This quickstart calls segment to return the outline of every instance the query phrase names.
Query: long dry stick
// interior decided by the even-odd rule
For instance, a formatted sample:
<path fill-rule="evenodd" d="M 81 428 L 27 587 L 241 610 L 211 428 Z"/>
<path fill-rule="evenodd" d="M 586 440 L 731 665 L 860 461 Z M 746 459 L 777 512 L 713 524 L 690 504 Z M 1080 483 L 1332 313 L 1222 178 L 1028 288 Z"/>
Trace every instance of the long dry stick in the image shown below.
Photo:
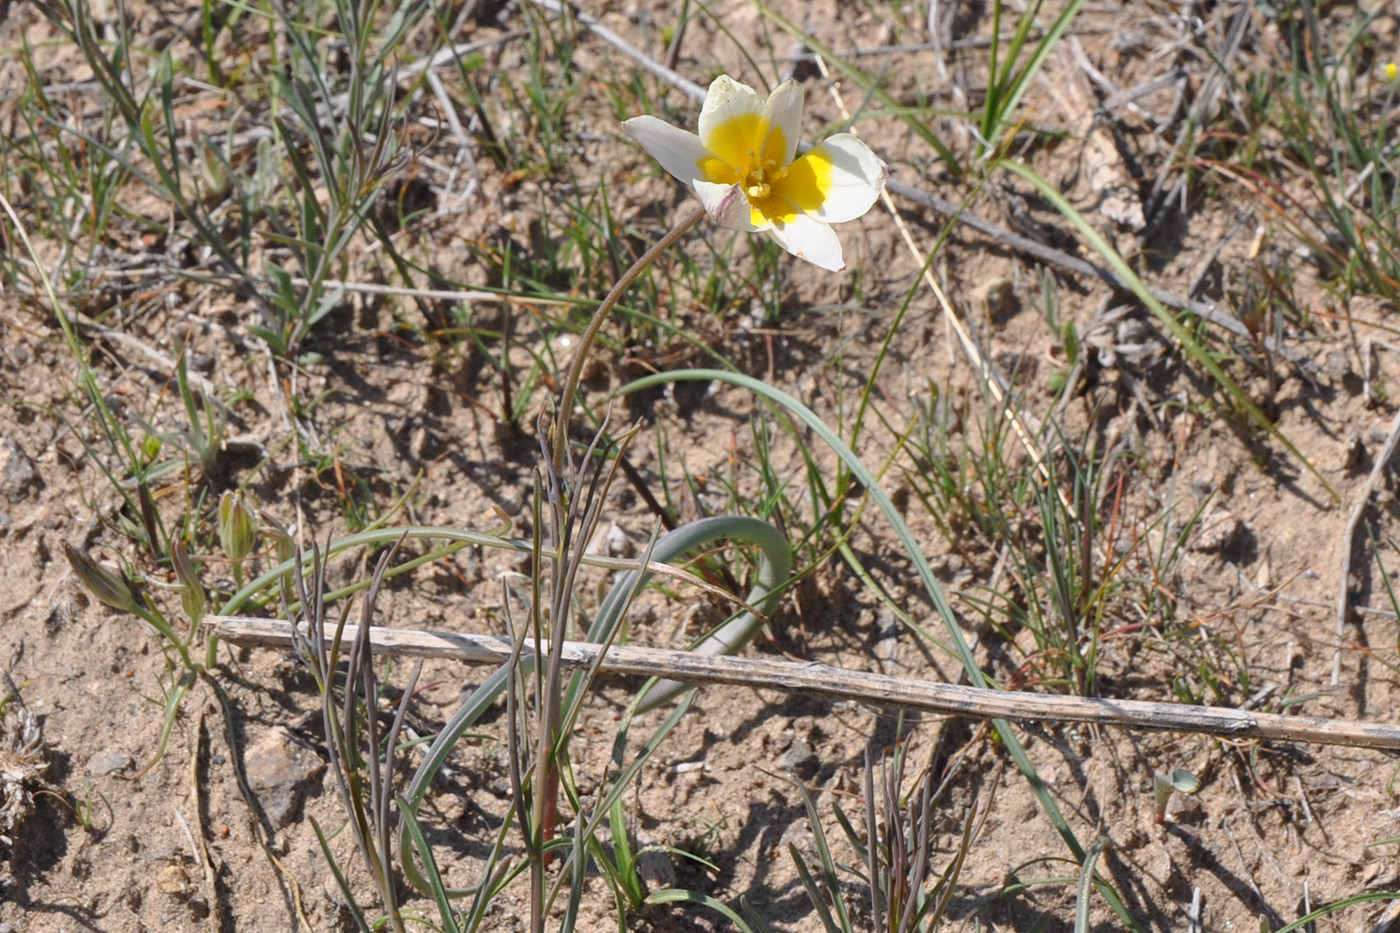
<path fill-rule="evenodd" d="M 1096 723 L 1138 730 L 1212 734 L 1236 740 L 1266 739 L 1400 751 L 1400 725 L 1279 715 L 1215 707 L 1198 707 L 1171 703 L 1062 696 L 975 688 L 945 683 L 911 680 L 811 663 L 700 655 L 679 651 L 563 642 L 560 661 L 565 668 L 594 667 L 609 675 L 656 676 L 696 683 L 726 683 L 854 700 L 870 704 L 976 717 L 1028 721 Z M 372 627 L 368 637 L 377 654 L 444 658 L 480 664 L 509 663 L 516 645 L 506 637 Z M 216 636 L 241 645 L 291 646 L 291 622 L 221 615 L 205 618 Z M 530 659 L 534 650 L 526 645 L 521 656 Z"/>

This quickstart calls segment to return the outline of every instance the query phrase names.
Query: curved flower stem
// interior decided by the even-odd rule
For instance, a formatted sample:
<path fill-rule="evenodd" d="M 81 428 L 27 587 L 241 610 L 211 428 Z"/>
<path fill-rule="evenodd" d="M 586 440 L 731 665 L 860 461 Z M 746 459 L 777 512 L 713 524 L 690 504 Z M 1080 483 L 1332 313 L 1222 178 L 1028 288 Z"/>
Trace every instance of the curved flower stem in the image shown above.
<path fill-rule="evenodd" d="M 647 267 L 663 252 L 671 247 L 688 230 L 707 215 L 702 206 L 684 217 L 666 234 L 627 269 L 599 305 L 582 337 L 580 344 L 566 375 L 557 422 L 554 428 L 553 460 L 555 471 L 563 472 L 568 441 L 568 425 L 583 367 L 590 349 L 610 312 L 624 293 Z"/>

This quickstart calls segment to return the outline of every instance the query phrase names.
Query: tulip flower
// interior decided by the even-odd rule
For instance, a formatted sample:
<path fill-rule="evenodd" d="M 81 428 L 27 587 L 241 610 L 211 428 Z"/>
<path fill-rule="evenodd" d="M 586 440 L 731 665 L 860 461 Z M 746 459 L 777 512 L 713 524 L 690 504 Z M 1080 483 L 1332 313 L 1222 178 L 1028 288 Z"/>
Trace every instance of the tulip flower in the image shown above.
<path fill-rule="evenodd" d="M 694 189 L 712 220 L 728 229 L 766 233 L 790 253 L 831 271 L 844 268 L 840 241 L 828 225 L 856 219 L 866 213 L 878 197 L 885 180 L 885 166 L 861 139 L 846 133 L 832 135 L 796 158 L 804 97 L 802 86 L 789 81 L 776 88 L 765 103 L 753 89 L 722 75 L 710 85 L 700 116 L 698 136 L 650 116 L 640 116 L 624 122 L 625 131 L 671 174 Z"/>

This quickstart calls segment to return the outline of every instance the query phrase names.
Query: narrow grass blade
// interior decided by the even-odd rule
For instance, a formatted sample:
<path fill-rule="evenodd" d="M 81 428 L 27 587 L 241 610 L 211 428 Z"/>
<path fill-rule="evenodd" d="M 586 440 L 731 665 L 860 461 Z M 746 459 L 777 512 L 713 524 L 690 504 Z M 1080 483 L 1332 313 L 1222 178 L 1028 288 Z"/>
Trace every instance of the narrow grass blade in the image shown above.
<path fill-rule="evenodd" d="M 897 111 L 901 110 L 900 103 L 879 85 L 879 80 L 843 60 L 835 53 L 799 27 L 785 18 L 761 0 L 753 0 L 762 14 L 792 36 L 805 44 L 816 52 L 833 67 L 867 94 L 871 94 L 887 107 Z M 904 123 L 934 150 L 955 179 L 961 180 L 964 174 L 961 164 L 952 152 L 924 121 L 914 116 L 903 116 Z"/>
<path fill-rule="evenodd" d="M 753 931 L 737 912 L 722 902 L 710 896 L 686 890 L 672 889 L 663 889 L 648 896 L 647 901 L 649 905 L 683 903 L 704 906 L 719 913 L 731 921 L 744 933 L 753 933 Z"/>
<path fill-rule="evenodd" d="M 835 862 L 831 854 L 830 845 L 823 828 L 815 804 L 805 786 L 795 778 L 791 781 L 803 799 L 813 837 L 813 844 L 821 860 L 823 878 L 837 915 L 841 930 L 851 930 L 851 925 L 844 901 L 840 895 L 840 885 Z M 805 875 L 805 861 L 790 843 L 789 850 L 800 871 Z M 822 903 L 819 895 L 813 899 L 814 906 Z M 878 856 L 872 851 L 872 860 L 878 860 Z M 809 894 L 813 891 L 809 885 Z M 823 906 L 822 913 L 827 913 Z M 878 872 L 877 865 L 873 871 Z M 876 845 L 873 839 L 871 845 Z"/>
<path fill-rule="evenodd" d="M 353 892 L 346 877 L 341 870 L 329 846 L 327 838 L 317 820 L 311 816 L 310 821 L 326 862 L 330 868 L 343 898 L 343 905 L 359 930 L 363 933 L 374 933 L 375 928 L 369 924 L 355 899 Z"/>
<path fill-rule="evenodd" d="M 820 888 L 817 884 L 803 858 L 795 846 L 789 843 L 788 850 L 811 903 L 819 916 L 827 933 L 849 933 L 849 927 L 844 931 L 836 923 L 825 903 L 825 899 Z"/>
<path fill-rule="evenodd" d="M 1091 847 L 1082 862 L 1077 891 L 1074 933 L 1089 933 L 1089 911 L 1096 863 L 1108 841 L 1108 837 L 1101 837 Z"/>
<path fill-rule="evenodd" d="M 1341 900 L 1317 909 L 1306 915 L 1272 932 L 1275 933 L 1292 933 L 1292 931 L 1307 928 L 1316 921 L 1331 915 L 1345 908 L 1372 901 L 1383 901 L 1400 900 L 1400 892 L 1370 892 Z"/>
<path fill-rule="evenodd" d="M 694 699 L 694 693 L 682 700 L 657 729 L 628 765 L 614 776 L 607 793 L 597 803 L 594 814 L 583 829 L 584 836 L 595 836 L 614 801 L 619 800 L 641 769 L 660 746 L 662 742 L 690 709 Z M 619 733 L 618 741 L 624 748 L 626 743 L 626 731 L 631 725 L 630 720 Z"/>
<path fill-rule="evenodd" d="M 1003 78 L 996 90 L 995 109 L 990 93 L 988 103 L 989 112 L 984 119 L 983 134 L 988 146 L 988 151 L 995 152 L 997 147 L 996 137 L 1000 128 L 1008 124 L 1022 97 L 1052 49 L 1077 15 L 1084 0 L 1073 0 L 1058 15 L 1047 32 L 1043 35 L 1025 66 L 1012 77 L 1011 72 L 1034 23 L 1034 12 L 1038 12 L 1039 4 L 1023 16 L 1008 50 Z"/>
<path fill-rule="evenodd" d="M 197 675 L 197 670 L 191 669 L 186 671 L 166 700 L 163 722 L 156 749 L 150 762 L 133 776 L 132 780 L 137 780 L 146 774 L 152 767 L 163 759 L 182 701 Z"/>
<path fill-rule="evenodd" d="M 418 854 L 424 874 L 438 908 L 446 933 L 462 933 L 455 919 L 445 886 L 429 845 L 418 821 L 401 795 L 398 799 L 400 817 L 411 841 Z"/>

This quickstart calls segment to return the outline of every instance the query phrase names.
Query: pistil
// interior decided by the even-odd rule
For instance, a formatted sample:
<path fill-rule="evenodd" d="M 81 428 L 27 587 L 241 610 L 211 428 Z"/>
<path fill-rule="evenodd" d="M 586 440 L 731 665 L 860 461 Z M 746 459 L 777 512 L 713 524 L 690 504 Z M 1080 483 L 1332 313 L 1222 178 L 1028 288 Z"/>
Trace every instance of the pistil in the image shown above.
<path fill-rule="evenodd" d="M 777 166 L 776 160 L 769 159 L 751 172 L 746 179 L 745 192 L 752 200 L 759 200 L 769 197 L 772 191 L 769 181 L 777 182 L 787 175 L 787 166 Z"/>

